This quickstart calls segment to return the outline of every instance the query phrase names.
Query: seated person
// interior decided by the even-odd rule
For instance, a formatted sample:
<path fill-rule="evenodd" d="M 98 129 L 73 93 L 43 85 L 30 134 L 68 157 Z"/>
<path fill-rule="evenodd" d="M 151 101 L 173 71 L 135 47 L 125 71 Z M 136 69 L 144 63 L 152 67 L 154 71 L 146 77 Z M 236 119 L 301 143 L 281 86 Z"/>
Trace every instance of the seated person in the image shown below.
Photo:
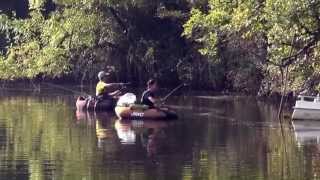
<path fill-rule="evenodd" d="M 100 99 L 117 98 L 122 94 L 121 90 L 121 86 L 122 88 L 124 84 L 122 83 L 108 83 L 108 82 L 110 78 L 110 73 L 107 73 L 103 71 L 100 71 L 98 74 L 99 82 L 97 83 L 96 90 L 96 96 Z"/>
<path fill-rule="evenodd" d="M 141 98 L 141 103 L 150 107 L 148 108 L 151 109 L 156 108 L 156 104 L 160 102 L 161 102 L 161 100 L 156 98 L 155 95 L 155 91 L 156 93 L 159 87 L 158 86 L 157 80 L 151 79 L 147 82 L 147 90 L 144 91 Z"/>

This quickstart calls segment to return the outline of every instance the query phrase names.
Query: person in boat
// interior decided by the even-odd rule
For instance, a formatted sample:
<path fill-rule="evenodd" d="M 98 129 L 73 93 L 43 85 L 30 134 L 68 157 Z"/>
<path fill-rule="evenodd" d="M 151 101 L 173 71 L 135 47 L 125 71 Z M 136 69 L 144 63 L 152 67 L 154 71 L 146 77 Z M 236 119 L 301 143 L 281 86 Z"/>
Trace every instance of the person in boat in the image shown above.
<path fill-rule="evenodd" d="M 162 101 L 161 99 L 157 98 L 156 99 L 155 93 L 157 92 L 159 88 L 158 83 L 155 79 L 150 79 L 147 83 L 147 90 L 144 91 L 141 98 L 141 102 L 143 105 L 147 105 L 149 108 L 150 109 L 155 109 L 159 108 L 158 103 L 159 105 Z"/>
<path fill-rule="evenodd" d="M 122 93 L 121 89 L 124 87 L 124 83 L 109 83 L 109 82 L 111 78 L 111 73 L 109 72 L 101 71 L 98 73 L 98 77 L 99 81 L 96 86 L 96 95 L 98 98 L 99 99 L 104 99 L 113 98 L 117 99 Z"/>
<path fill-rule="evenodd" d="M 163 102 L 163 100 L 156 97 L 155 94 L 158 90 L 159 89 L 157 81 L 153 79 L 152 79 L 147 82 L 147 88 L 143 93 L 140 101 L 140 105 L 135 103 L 136 99 L 136 96 L 130 93 L 125 94 L 125 95 L 120 97 L 116 107 L 115 106 L 115 111 L 117 115 L 120 119 L 140 118 L 147 119 L 155 119 L 159 118 L 168 119 L 175 119 L 177 118 L 177 114 L 169 109 L 162 106 Z"/>

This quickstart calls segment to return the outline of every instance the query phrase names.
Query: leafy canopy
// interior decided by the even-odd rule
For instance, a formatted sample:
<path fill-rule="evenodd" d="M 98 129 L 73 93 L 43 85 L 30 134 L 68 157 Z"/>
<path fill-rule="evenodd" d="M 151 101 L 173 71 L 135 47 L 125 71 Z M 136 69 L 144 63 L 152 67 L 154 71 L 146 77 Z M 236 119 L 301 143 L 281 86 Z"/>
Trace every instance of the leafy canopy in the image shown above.
<path fill-rule="evenodd" d="M 265 42 L 267 49 L 267 70 L 271 76 L 280 76 L 280 70 L 285 67 L 292 65 L 289 71 L 295 74 L 291 80 L 292 84 L 295 84 L 295 88 L 301 87 L 304 80 L 313 74 L 319 72 L 318 66 L 319 52 L 317 47 L 320 39 L 320 21 L 319 17 L 320 7 L 320 1 L 308 0 L 248 0 L 244 1 L 216 0 L 209 0 L 208 5 L 208 12 L 204 12 L 198 9 L 192 9 L 190 18 L 184 25 L 184 31 L 183 36 L 200 44 L 199 52 L 207 57 L 219 60 L 217 56 L 218 46 L 229 38 L 231 34 L 239 36 L 244 40 L 249 41 L 260 39 Z M 307 65 L 304 62 L 314 62 Z"/>

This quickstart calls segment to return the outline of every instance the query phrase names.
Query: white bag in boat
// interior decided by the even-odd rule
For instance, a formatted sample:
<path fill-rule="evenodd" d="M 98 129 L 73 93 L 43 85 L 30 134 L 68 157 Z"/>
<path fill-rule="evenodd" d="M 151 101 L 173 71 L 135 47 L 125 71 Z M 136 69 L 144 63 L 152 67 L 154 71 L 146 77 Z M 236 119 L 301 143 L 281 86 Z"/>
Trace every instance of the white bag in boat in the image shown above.
<path fill-rule="evenodd" d="M 131 104 L 134 104 L 135 103 L 137 99 L 135 94 L 131 93 L 127 93 L 123 95 L 119 98 L 119 99 L 117 103 L 117 106 L 127 106 Z"/>

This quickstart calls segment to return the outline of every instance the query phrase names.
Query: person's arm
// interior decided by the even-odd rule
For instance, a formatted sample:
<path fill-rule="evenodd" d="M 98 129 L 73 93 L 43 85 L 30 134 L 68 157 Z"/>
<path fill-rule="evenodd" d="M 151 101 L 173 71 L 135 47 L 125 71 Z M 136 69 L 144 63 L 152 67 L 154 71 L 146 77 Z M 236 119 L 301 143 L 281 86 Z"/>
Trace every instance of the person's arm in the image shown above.
<path fill-rule="evenodd" d="M 119 88 L 125 84 L 123 83 L 106 83 L 105 87 L 108 88 Z"/>
<path fill-rule="evenodd" d="M 160 101 L 156 98 L 151 96 L 149 96 L 148 99 L 154 104 L 155 104 Z"/>
<path fill-rule="evenodd" d="M 123 86 L 123 83 L 106 83 L 104 86 L 104 92 L 110 94 L 108 95 L 113 95 L 111 94 L 110 93 L 113 93 L 120 90 L 121 86 Z"/>
<path fill-rule="evenodd" d="M 117 90 L 108 94 L 111 96 L 117 96 L 121 94 L 121 91 L 119 90 Z"/>
<path fill-rule="evenodd" d="M 156 97 L 149 96 L 148 98 L 154 105 L 154 106 L 159 107 L 163 106 L 162 105 L 163 100 L 159 98 L 154 98 Z"/>
<path fill-rule="evenodd" d="M 159 110 L 168 110 L 168 108 L 164 107 L 162 103 L 163 102 L 162 99 L 155 98 L 150 96 L 150 97 L 147 98 L 152 102 L 153 102 L 154 106 L 154 108 L 155 108 Z"/>

